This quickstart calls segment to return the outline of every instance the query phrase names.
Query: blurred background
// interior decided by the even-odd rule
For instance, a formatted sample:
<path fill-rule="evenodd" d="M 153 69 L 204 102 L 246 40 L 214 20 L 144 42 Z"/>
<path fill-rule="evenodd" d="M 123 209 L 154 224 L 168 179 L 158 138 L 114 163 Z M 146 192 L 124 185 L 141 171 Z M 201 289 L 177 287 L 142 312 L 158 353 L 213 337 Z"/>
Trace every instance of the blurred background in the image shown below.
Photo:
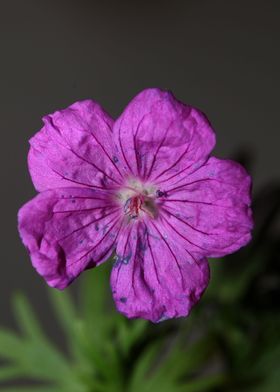
<path fill-rule="evenodd" d="M 226 2 L 222 0 L 149 1 L 107 1 L 81 0 L 77 1 L 3 0 L 0 5 L 1 149 L 0 159 L 1 181 L 1 225 L 0 324 L 5 330 L 0 337 L 0 355 L 4 362 L 0 372 L 4 385 L 13 385 L 13 378 L 18 378 L 16 390 L 20 391 L 20 385 L 29 385 L 25 378 L 55 382 L 20 367 L 35 368 L 32 364 L 21 365 L 17 362 L 14 370 L 10 370 L 5 361 L 19 361 L 19 357 L 7 354 L 21 350 L 8 331 L 24 326 L 35 336 L 34 324 L 24 325 L 32 318 L 23 297 L 17 296 L 13 302 L 14 293 L 23 292 L 30 302 L 46 333 L 67 358 L 66 368 L 80 362 L 77 384 L 72 383 L 73 391 L 137 390 L 141 385 L 141 391 L 249 391 L 278 392 L 280 388 L 279 290 L 280 284 L 279 270 L 280 232 L 279 118 L 280 62 L 279 44 L 280 30 L 279 18 L 280 6 L 278 1 L 240 0 Z M 253 241 L 249 247 L 223 260 L 210 260 L 213 278 L 202 301 L 189 319 L 166 322 L 156 326 L 140 322 L 128 322 L 111 309 L 109 286 L 96 287 L 96 281 L 107 276 L 106 268 L 85 273 L 63 297 L 52 293 L 51 302 L 45 284 L 33 269 L 17 232 L 17 209 L 35 194 L 27 169 L 28 139 L 42 126 L 41 117 L 81 99 L 90 98 L 97 100 L 113 117 L 117 117 L 131 98 L 146 87 L 159 87 L 171 90 L 181 100 L 199 108 L 207 114 L 217 134 L 216 157 L 236 159 L 245 165 L 253 177 L 254 212 L 256 225 Z M 29 349 L 35 364 L 50 356 L 50 364 L 60 360 L 56 355 L 38 348 L 43 337 L 37 335 L 37 355 L 29 348 L 22 348 L 25 358 Z M 52 308 L 61 305 L 60 316 L 67 307 L 70 293 L 77 307 L 77 314 L 69 312 L 62 321 L 64 330 L 59 327 Z M 104 332 L 93 341 L 80 342 L 83 328 L 96 329 Z M 89 297 L 108 298 L 100 308 L 81 297 L 81 286 L 88 288 Z M 105 341 L 111 342 L 105 355 L 101 346 L 97 354 L 85 353 L 83 349 Z M 91 320 L 102 319 L 112 313 L 112 317 L 106 325 L 83 323 L 86 313 Z M 104 380 L 104 370 L 116 363 L 121 367 L 109 376 L 109 385 Z M 72 391 L 72 387 L 59 385 L 56 389 L 35 389 L 39 391 Z M 77 341 L 78 354 L 71 357 L 69 349 Z M 108 358 L 107 362 L 100 365 L 100 358 Z M 46 372 L 55 374 L 55 369 L 47 368 Z M 172 381 L 166 377 L 170 370 Z M 71 324 L 76 326 L 70 334 Z M 36 390 L 28 386 L 26 391 Z"/>

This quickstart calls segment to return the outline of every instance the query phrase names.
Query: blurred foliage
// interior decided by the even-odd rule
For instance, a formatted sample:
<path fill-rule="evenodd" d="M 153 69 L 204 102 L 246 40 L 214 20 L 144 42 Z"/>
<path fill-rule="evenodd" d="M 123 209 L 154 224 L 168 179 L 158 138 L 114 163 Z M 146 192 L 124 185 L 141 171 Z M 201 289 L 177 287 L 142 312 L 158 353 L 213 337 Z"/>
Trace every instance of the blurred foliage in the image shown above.
<path fill-rule="evenodd" d="M 14 297 L 13 308 L 21 333 L 0 329 L 0 388 L 2 392 L 115 392 L 119 391 L 148 392 L 202 392 L 206 391 L 229 392 L 278 392 L 280 387 L 280 325 L 279 302 L 280 283 L 279 264 L 280 245 L 278 229 L 280 206 L 280 188 L 268 188 L 256 198 L 254 208 L 256 225 L 254 239 L 248 247 L 222 260 L 210 260 L 212 275 L 211 283 L 202 300 L 196 307 L 189 318 L 168 321 L 158 324 L 152 324 L 143 320 L 128 320 L 116 312 L 112 303 L 109 282 L 110 263 L 87 272 L 81 282 L 79 301 L 73 299 L 68 289 L 62 293 L 49 288 L 50 300 L 57 319 L 61 326 L 68 349 L 63 351 L 52 343 L 43 332 L 27 299 L 21 295 Z"/>

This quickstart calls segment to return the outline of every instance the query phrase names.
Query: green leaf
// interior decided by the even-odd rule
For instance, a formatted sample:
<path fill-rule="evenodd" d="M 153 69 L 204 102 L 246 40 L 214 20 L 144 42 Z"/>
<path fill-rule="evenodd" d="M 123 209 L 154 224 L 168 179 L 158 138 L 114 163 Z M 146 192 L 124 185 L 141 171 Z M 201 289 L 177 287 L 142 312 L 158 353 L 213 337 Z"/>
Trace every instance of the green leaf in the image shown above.
<path fill-rule="evenodd" d="M 95 269 L 88 270 L 81 278 L 80 282 L 81 304 L 81 317 L 91 329 L 93 336 L 97 338 L 96 340 L 100 342 L 100 338 L 108 334 L 108 333 L 115 321 L 115 313 L 111 311 L 114 307 L 113 305 L 110 287 L 110 277 L 111 264 L 112 259 L 110 258 L 107 262 Z"/>
<path fill-rule="evenodd" d="M 122 378 L 121 361 L 118 344 L 117 318 L 120 317 L 113 308 L 109 280 L 109 275 L 111 267 L 110 258 L 106 263 L 96 269 L 89 270 L 82 278 L 80 282 L 81 319 L 80 328 L 80 338 L 83 345 L 84 353 L 91 362 L 96 370 L 107 382 L 122 383 Z"/>
<path fill-rule="evenodd" d="M 4 359 L 15 360 L 16 360 L 22 356 L 24 352 L 24 345 L 22 341 L 13 333 L 9 331 L 4 329 L 0 329 L 0 357 Z"/>
<path fill-rule="evenodd" d="M 133 320 L 127 320 L 123 315 L 119 315 L 116 317 L 117 323 L 117 330 L 118 338 L 121 348 L 122 353 L 127 356 L 133 346 L 137 341 L 145 332 L 149 324 L 146 320 L 137 319 Z"/>
<path fill-rule="evenodd" d="M 129 385 L 129 391 L 146 391 L 145 386 L 145 381 L 147 380 L 147 376 L 152 368 L 159 353 L 162 346 L 162 341 L 158 341 L 154 343 L 151 343 L 148 347 L 140 357 L 136 363 L 135 367 L 134 367 Z"/>
<path fill-rule="evenodd" d="M 42 381 L 54 381 L 61 384 L 61 380 L 67 383 L 76 383 L 76 376 L 71 367 L 61 353 L 52 346 L 42 334 L 37 322 L 34 322 L 31 309 L 21 297 L 17 297 L 17 316 L 21 324 L 22 329 L 25 334 L 24 338 L 20 338 L 13 333 L 0 328 L 0 357 L 11 362 L 12 367 L 22 373 L 25 377 Z M 8 371 L 6 368 L 4 373 Z M 69 391 L 73 389 L 68 388 Z M 27 318 L 30 316 L 30 320 Z"/>
<path fill-rule="evenodd" d="M 5 366 L 2 365 L 0 368 L 0 382 L 4 382 L 12 380 L 14 380 L 23 376 L 24 374 L 24 373 L 20 367 L 13 366 L 9 365 Z"/>
<path fill-rule="evenodd" d="M 85 357 L 83 354 L 80 339 L 79 330 L 79 325 L 80 321 L 77 314 L 72 300 L 70 294 L 69 290 L 60 291 L 52 289 L 49 289 L 48 291 L 51 302 L 55 315 L 61 326 L 63 331 L 64 331 L 66 340 L 68 344 L 69 349 L 74 358 L 76 358 L 79 363 L 84 361 Z"/>
<path fill-rule="evenodd" d="M 33 311 L 26 297 L 19 293 L 14 296 L 13 301 L 13 308 L 14 312 L 17 322 L 23 333 L 27 337 L 32 340 L 37 340 L 41 341 L 46 339 L 42 331 Z"/>
<path fill-rule="evenodd" d="M 57 319 L 60 323 L 67 337 L 70 339 L 73 337 L 76 337 L 76 332 L 74 327 L 74 323 L 77 318 L 77 316 L 73 302 L 70 296 L 70 291 L 64 290 L 65 291 L 60 291 L 53 289 L 49 289 L 48 292 L 51 303 Z"/>
<path fill-rule="evenodd" d="M 213 388 L 221 387 L 226 384 L 227 378 L 222 374 L 218 374 L 216 375 L 212 375 L 205 377 L 202 376 L 198 376 L 195 380 L 187 382 L 186 384 L 178 388 L 177 392 L 204 392 L 217 390 Z"/>
<path fill-rule="evenodd" d="M 65 390 L 63 390 L 59 387 L 39 386 L 33 387 L 35 386 L 32 386 L 28 387 L 1 387 L 1 392 L 68 392 Z"/>

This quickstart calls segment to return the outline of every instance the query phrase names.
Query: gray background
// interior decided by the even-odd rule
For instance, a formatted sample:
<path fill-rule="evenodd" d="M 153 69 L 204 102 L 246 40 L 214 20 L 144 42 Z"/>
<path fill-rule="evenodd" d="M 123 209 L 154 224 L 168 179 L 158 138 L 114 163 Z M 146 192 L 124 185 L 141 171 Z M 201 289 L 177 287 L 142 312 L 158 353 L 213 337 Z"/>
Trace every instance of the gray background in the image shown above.
<path fill-rule="evenodd" d="M 279 44 L 279 1 L 214 0 L 134 2 L 118 1 L 65 1 L 11 0 L 0 2 L 1 56 L 0 66 L 1 86 L 1 112 L 0 119 L 1 141 L 0 167 L 1 173 L 1 226 L 0 323 L 6 325 L 13 324 L 10 308 L 11 293 L 16 290 L 22 290 L 27 293 L 52 334 L 54 329 L 45 294 L 45 283 L 32 269 L 28 256 L 19 239 L 16 226 L 16 216 L 18 208 L 35 194 L 27 169 L 26 160 L 28 148 L 28 139 L 41 127 L 41 116 L 85 98 L 97 99 L 113 116 L 117 116 L 132 97 L 143 88 L 156 86 L 172 90 L 178 98 L 203 110 L 208 116 L 217 132 L 217 146 L 214 154 L 220 157 L 243 157 L 248 155 L 251 161 L 249 169 L 254 177 L 255 192 L 271 180 L 279 180 L 279 73 L 280 67 Z"/>

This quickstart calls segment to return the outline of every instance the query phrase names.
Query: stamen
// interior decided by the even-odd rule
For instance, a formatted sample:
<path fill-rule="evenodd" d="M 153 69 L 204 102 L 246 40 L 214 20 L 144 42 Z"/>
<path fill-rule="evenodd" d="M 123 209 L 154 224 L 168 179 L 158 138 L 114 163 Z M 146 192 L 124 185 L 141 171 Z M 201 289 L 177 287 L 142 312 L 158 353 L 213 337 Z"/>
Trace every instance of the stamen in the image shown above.
<path fill-rule="evenodd" d="M 156 192 L 156 196 L 159 197 L 166 197 L 167 195 L 168 194 L 164 191 L 162 191 L 158 189 Z"/>

